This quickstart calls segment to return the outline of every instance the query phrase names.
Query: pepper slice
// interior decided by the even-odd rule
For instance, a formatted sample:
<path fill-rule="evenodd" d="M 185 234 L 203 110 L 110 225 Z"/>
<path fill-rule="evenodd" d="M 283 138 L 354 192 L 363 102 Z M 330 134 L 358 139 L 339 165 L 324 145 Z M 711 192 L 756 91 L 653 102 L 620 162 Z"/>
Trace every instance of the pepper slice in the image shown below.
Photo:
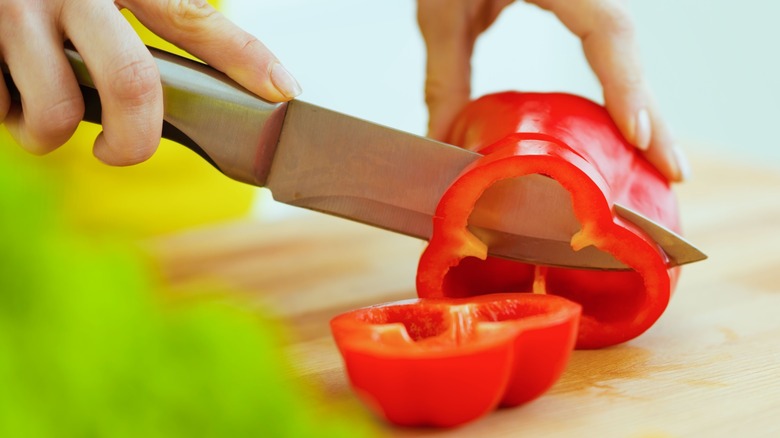
<path fill-rule="evenodd" d="M 419 262 L 417 278 L 418 295 L 425 298 L 460 297 L 496 292 L 535 292 L 561 296 L 580 303 L 583 309 L 577 342 L 577 348 L 599 348 L 630 340 L 647 330 L 665 311 L 680 268 L 668 269 L 665 256 L 656 243 L 631 223 L 621 219 L 613 210 L 614 203 L 621 203 L 674 230 L 679 231 L 677 203 L 668 182 L 622 136 L 604 108 L 586 99 L 562 93 L 524 93 L 508 92 L 483 97 L 466 107 L 454 124 L 449 141 L 486 155 L 466 168 L 441 199 L 434 218 L 433 235 Z M 591 244 L 609 253 L 634 270 L 617 272 L 542 267 L 488 257 L 486 246 L 467 229 L 468 220 L 476 202 L 487 188 L 498 181 L 530 174 L 543 174 L 556 180 L 571 193 L 573 209 L 583 228 L 571 238 L 573 248 L 580 249 Z"/>
<path fill-rule="evenodd" d="M 355 310 L 335 317 L 331 322 L 332 333 L 344 360 L 351 385 L 368 406 L 390 421 L 399 425 L 451 427 L 473 420 L 500 406 L 514 406 L 536 398 L 553 385 L 563 371 L 573 348 L 581 309 L 577 303 L 551 295 L 515 294 L 507 293 L 460 299 L 424 299 L 401 301 Z"/>

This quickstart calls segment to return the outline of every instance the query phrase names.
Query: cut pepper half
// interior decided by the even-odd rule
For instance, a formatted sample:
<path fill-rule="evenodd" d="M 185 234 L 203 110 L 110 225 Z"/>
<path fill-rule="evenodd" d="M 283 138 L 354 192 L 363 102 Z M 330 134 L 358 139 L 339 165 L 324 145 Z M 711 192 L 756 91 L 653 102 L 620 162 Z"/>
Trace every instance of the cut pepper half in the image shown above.
<path fill-rule="evenodd" d="M 432 237 L 419 262 L 417 278 L 418 295 L 425 298 L 462 297 L 497 292 L 534 292 L 562 296 L 582 305 L 583 311 L 577 343 L 577 348 L 598 348 L 630 340 L 647 330 L 661 315 L 668 303 L 679 269 L 668 269 L 663 251 L 637 227 L 616 215 L 613 203 L 621 203 L 674 230 L 679 231 L 677 204 L 668 182 L 621 135 L 603 107 L 580 97 L 565 94 L 515 93 L 511 92 L 486 96 L 469 105 L 455 123 L 450 141 L 486 155 L 466 168 L 442 197 L 435 214 Z M 634 270 L 615 272 L 541 267 L 488 257 L 486 246 L 467 229 L 469 216 L 481 194 L 497 181 L 531 174 L 542 174 L 554 179 L 570 192 L 574 211 L 582 227 L 570 242 L 576 250 L 591 245 L 609 253 Z"/>
<path fill-rule="evenodd" d="M 550 295 L 514 294 L 492 294 L 484 296 L 461 299 L 425 299 L 396 302 L 360 309 L 337 316 L 331 322 L 332 333 L 344 360 L 351 385 L 366 404 L 390 421 L 399 425 L 452 427 L 475 419 L 500 406 L 514 406 L 536 398 L 548 389 L 559 377 L 564 369 L 574 345 L 581 307 L 568 300 Z"/>

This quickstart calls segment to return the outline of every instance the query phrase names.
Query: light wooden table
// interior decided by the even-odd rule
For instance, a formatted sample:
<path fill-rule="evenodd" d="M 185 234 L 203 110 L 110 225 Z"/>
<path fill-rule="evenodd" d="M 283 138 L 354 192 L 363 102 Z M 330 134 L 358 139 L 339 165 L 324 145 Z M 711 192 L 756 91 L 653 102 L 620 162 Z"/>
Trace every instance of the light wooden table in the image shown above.
<path fill-rule="evenodd" d="M 645 335 L 625 344 L 600 351 L 576 351 L 564 376 L 545 396 L 525 406 L 498 411 L 464 427 L 445 431 L 386 428 L 391 435 L 494 436 L 586 436 L 601 437 L 780 436 L 780 172 L 739 165 L 729 161 L 694 156 L 694 180 L 678 188 L 686 236 L 710 256 L 710 260 L 686 267 L 667 312 Z M 161 260 L 167 277 L 174 285 L 207 279 L 219 281 L 246 292 L 268 309 L 288 319 L 299 337 L 287 348 L 301 373 L 321 381 L 329 397 L 343 400 L 354 397 L 345 379 L 341 361 L 329 334 L 328 320 L 336 314 L 357 307 L 414 296 L 415 264 L 424 244 L 420 241 L 324 215 L 313 214 L 287 222 L 270 224 L 245 221 L 164 238 L 152 242 L 153 253 Z"/>

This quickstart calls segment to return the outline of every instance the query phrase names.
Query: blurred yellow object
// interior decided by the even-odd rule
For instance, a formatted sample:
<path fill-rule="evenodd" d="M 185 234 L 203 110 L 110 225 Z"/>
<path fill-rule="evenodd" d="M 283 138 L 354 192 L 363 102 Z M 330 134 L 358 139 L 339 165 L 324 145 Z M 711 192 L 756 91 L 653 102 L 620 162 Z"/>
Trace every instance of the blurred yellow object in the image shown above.
<path fill-rule="evenodd" d="M 101 127 L 83 122 L 69 142 L 47 156 L 37 159 L 55 173 L 62 185 L 63 207 L 69 219 L 79 228 L 138 236 L 148 236 L 230 219 L 245 215 L 249 212 L 255 192 L 254 188 L 227 178 L 195 154 L 182 146 L 164 139 L 154 156 L 148 161 L 138 165 L 122 168 L 108 166 L 98 161 L 92 154 L 92 145 Z M 123 12 L 146 44 L 188 57 L 185 52 L 158 37 L 144 27 L 127 10 Z M 219 0 L 210 0 L 216 7 Z M 2 139 L 2 144 L 8 141 L 7 137 Z"/>

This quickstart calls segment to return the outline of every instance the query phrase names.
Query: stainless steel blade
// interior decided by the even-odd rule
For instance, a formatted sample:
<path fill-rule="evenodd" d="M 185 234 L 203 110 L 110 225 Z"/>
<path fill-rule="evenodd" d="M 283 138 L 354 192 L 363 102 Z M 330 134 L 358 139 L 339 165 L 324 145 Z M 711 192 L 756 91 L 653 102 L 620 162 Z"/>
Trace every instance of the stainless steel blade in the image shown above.
<path fill-rule="evenodd" d="M 479 158 L 478 154 L 428 139 L 370 123 L 300 101 L 289 102 L 284 123 L 266 184 L 277 201 L 343 217 L 427 240 L 432 233 L 432 216 L 443 193 L 465 167 Z M 553 266 L 599 269 L 628 269 L 612 256 L 593 247 L 573 252 L 569 242 L 580 226 L 572 210 L 570 194 L 552 179 L 539 175 L 532 175 L 500 182 L 488 189 L 479 201 L 470 219 L 471 231 L 488 244 L 491 255 Z M 675 241 L 674 246 L 684 247 L 691 246 L 669 231 L 655 229 L 664 235 L 659 243 Z M 669 257 L 674 264 L 689 262 L 679 250 L 680 257 Z M 637 223 L 643 230 L 647 224 Z"/>
<path fill-rule="evenodd" d="M 293 101 L 288 104 L 285 119 L 266 184 L 277 201 L 344 217 L 423 239 L 430 238 L 432 227 L 432 216 L 439 199 L 448 186 L 466 166 L 479 158 L 477 154 L 421 137 L 412 135 L 343 115 L 301 101 Z"/>
<path fill-rule="evenodd" d="M 662 247 L 668 258 L 668 265 L 675 266 L 705 260 L 707 256 L 681 236 L 646 217 L 639 213 L 621 205 L 615 203 L 615 210 L 621 217 L 629 221 L 640 228 L 660 246 Z"/>

